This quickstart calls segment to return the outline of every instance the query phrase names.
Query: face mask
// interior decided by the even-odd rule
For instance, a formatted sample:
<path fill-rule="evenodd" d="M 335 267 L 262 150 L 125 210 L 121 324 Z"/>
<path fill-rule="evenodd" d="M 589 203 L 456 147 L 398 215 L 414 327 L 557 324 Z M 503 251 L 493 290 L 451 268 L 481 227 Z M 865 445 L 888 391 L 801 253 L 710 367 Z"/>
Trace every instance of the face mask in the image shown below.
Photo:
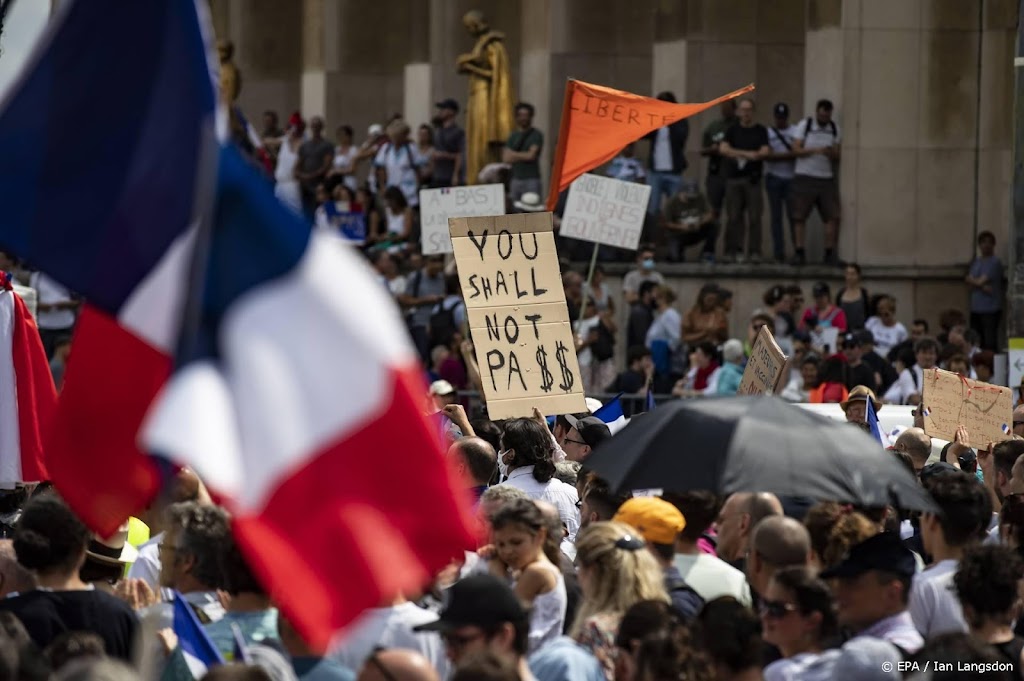
<path fill-rule="evenodd" d="M 507 479 L 508 471 L 508 466 L 504 460 L 504 452 L 502 452 L 497 461 L 500 478 L 502 480 Z"/>
<path fill-rule="evenodd" d="M 642 261 L 642 267 L 647 270 L 653 270 L 655 266 L 655 262 L 653 258 L 649 258 Z"/>

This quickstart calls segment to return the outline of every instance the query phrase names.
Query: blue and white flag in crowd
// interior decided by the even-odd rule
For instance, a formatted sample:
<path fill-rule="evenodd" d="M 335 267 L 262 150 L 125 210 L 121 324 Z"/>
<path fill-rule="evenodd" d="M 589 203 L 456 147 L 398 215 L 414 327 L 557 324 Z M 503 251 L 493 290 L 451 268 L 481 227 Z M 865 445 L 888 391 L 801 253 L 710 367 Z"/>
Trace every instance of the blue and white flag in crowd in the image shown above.
<path fill-rule="evenodd" d="M 592 414 L 608 425 L 610 431 L 613 435 L 627 425 L 628 421 L 624 415 L 620 399 L 623 393 L 620 393 L 606 403 Z"/>
<path fill-rule="evenodd" d="M 876 412 L 871 399 L 866 399 L 866 421 L 869 427 L 869 431 L 874 438 L 879 441 L 883 448 L 889 447 L 889 439 L 881 431 Z"/>
<path fill-rule="evenodd" d="M 184 599 L 180 593 L 176 591 L 173 598 L 173 628 L 178 639 L 181 650 L 190 669 L 195 676 L 197 671 L 203 673 L 209 668 L 224 662 L 218 650 L 207 634 L 192 608 Z"/>
<path fill-rule="evenodd" d="M 646 395 L 645 408 L 645 412 L 652 412 L 656 408 L 656 404 L 652 387 L 648 386 Z"/>

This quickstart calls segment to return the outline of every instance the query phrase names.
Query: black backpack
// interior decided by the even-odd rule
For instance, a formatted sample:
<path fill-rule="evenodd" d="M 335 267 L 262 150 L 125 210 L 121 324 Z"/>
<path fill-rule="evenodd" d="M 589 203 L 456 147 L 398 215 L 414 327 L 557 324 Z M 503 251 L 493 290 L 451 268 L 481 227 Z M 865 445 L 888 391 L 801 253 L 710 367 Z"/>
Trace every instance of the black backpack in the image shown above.
<path fill-rule="evenodd" d="M 614 346 L 615 340 L 614 336 L 606 327 L 602 321 L 599 321 L 595 329 L 597 333 L 597 339 L 590 347 L 592 353 L 595 359 L 599 361 L 604 361 L 612 358 L 614 354 Z"/>
<path fill-rule="evenodd" d="M 681 616 L 684 621 L 692 621 L 698 616 L 705 603 L 704 599 L 680 577 L 666 577 L 665 586 L 671 600 L 673 609 Z"/>
<path fill-rule="evenodd" d="M 429 339 L 431 348 L 441 345 L 447 347 L 458 330 L 455 320 L 454 311 L 460 301 L 454 298 L 452 305 L 446 307 L 446 301 L 439 302 L 433 309 L 429 319 L 428 328 Z"/>

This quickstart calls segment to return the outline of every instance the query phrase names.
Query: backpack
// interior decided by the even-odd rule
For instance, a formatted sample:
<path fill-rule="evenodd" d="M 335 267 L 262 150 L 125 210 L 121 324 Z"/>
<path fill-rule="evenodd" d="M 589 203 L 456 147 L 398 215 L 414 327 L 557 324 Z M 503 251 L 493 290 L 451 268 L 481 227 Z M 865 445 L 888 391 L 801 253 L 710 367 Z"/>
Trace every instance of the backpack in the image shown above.
<path fill-rule="evenodd" d="M 834 121 L 830 120 L 827 126 L 831 133 L 834 138 L 838 136 L 837 128 Z M 811 130 L 811 126 L 813 122 L 813 117 L 808 117 L 806 120 L 805 137 L 810 134 Z M 824 128 L 819 127 L 820 130 Z"/>
<path fill-rule="evenodd" d="M 455 320 L 454 311 L 460 301 L 455 299 L 453 304 L 446 308 L 445 301 L 438 303 L 433 309 L 428 324 L 428 331 L 431 348 L 441 345 L 447 347 L 458 330 Z"/>
<path fill-rule="evenodd" d="M 599 361 L 604 361 L 612 358 L 614 354 L 614 347 L 615 339 L 612 333 L 606 327 L 603 322 L 599 322 L 596 327 L 597 339 L 590 347 L 593 357 Z"/>
<path fill-rule="evenodd" d="M 695 619 L 702 609 L 705 603 L 704 599 L 680 577 L 665 577 L 665 587 L 670 597 L 673 609 L 681 616 L 684 621 L 691 621 Z"/>

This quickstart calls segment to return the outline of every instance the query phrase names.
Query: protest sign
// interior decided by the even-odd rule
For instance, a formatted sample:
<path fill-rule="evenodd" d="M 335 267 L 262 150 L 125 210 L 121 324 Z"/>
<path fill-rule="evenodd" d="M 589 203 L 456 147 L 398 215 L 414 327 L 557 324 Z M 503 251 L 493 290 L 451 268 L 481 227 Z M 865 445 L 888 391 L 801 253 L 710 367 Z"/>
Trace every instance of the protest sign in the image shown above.
<path fill-rule="evenodd" d="M 550 213 L 529 213 L 504 216 L 453 218 L 448 223 L 489 416 L 492 420 L 531 416 L 534 406 L 546 415 L 587 412 L 571 326 L 560 276 Z"/>
<path fill-rule="evenodd" d="M 448 219 L 456 217 L 491 216 L 505 214 L 505 201 L 504 186 L 500 184 L 481 185 L 420 190 L 420 216 L 422 253 L 426 255 L 452 252 L 452 245 L 448 229 Z"/>
<path fill-rule="evenodd" d="M 923 387 L 922 402 L 925 430 L 928 435 L 953 442 L 958 427 L 962 425 L 967 429 L 970 447 L 986 447 L 989 442 L 999 442 L 1010 438 L 1012 434 L 1012 421 L 1013 401 L 1011 388 L 993 385 L 963 377 L 958 374 L 934 368 L 923 371 Z"/>
<path fill-rule="evenodd" d="M 560 229 L 561 236 L 632 250 L 638 249 L 651 190 L 651 186 L 590 174 L 584 174 L 574 181 L 571 185 Z"/>
<path fill-rule="evenodd" d="M 783 376 L 786 358 L 766 324 L 760 330 L 752 348 L 750 357 L 747 362 L 737 394 L 773 394 L 777 391 Z"/>

